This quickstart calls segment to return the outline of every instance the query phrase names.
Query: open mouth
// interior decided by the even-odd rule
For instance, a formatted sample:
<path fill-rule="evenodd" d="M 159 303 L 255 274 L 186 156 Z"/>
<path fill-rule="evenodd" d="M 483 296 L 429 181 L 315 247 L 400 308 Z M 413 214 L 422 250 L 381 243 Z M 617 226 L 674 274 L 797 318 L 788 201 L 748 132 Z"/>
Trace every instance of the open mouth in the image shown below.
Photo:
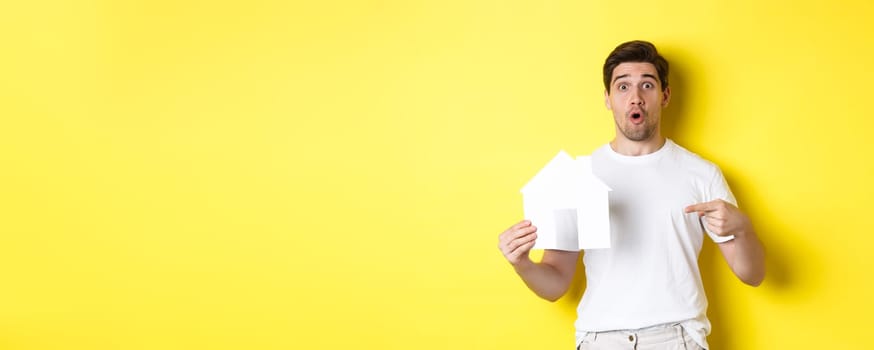
<path fill-rule="evenodd" d="M 631 112 L 632 113 L 628 113 L 628 118 L 632 125 L 639 125 L 643 124 L 646 119 L 644 117 L 647 115 L 644 115 L 642 110 L 634 108 Z"/>

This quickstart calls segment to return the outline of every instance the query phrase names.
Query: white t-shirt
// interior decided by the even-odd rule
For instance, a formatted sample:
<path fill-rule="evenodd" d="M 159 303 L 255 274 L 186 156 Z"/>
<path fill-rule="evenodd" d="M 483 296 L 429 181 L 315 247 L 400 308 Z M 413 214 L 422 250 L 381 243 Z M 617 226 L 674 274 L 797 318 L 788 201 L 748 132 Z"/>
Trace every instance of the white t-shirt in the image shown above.
<path fill-rule="evenodd" d="M 710 333 L 710 324 L 706 316 L 707 303 L 697 262 L 705 232 L 717 243 L 732 240 L 734 236 L 720 237 L 704 229 L 697 213 L 684 214 L 685 206 L 720 199 L 736 205 L 736 201 L 717 166 L 668 140 L 657 152 L 641 156 L 626 156 L 616 153 L 608 144 L 596 150 L 592 156 L 593 172 L 613 190 L 609 193 L 611 236 L 611 248 L 585 250 L 584 258 L 587 287 L 578 307 L 578 318 L 575 322 L 577 345 L 588 332 L 637 329 L 668 323 L 680 323 L 698 344 L 707 349 L 706 335 Z"/>

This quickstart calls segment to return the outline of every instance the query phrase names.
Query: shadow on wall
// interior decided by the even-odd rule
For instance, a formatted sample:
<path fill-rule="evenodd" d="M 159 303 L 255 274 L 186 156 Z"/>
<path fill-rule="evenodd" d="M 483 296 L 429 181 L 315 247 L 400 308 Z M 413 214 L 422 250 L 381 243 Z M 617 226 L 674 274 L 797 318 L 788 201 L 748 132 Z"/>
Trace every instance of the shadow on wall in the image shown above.
<path fill-rule="evenodd" d="M 787 233 L 777 216 L 759 209 L 753 211 L 745 210 L 766 250 L 766 277 L 762 284 L 748 294 L 769 295 L 782 302 L 793 303 L 799 300 L 790 300 L 787 295 L 807 295 L 818 288 L 818 282 L 810 276 L 801 277 L 791 263 L 800 257 L 809 260 L 818 258 L 813 250 L 806 246 L 795 242 L 789 245 L 779 241 L 776 237 L 789 237 L 797 235 Z M 745 345 L 742 340 L 755 334 L 738 334 L 738 328 L 750 330 L 757 333 L 766 331 L 755 328 L 756 321 L 744 322 L 747 326 L 742 327 L 731 324 L 727 316 L 740 307 L 753 318 L 759 313 L 743 300 L 731 300 L 723 291 L 731 284 L 744 285 L 740 280 L 734 279 L 728 282 L 715 276 L 722 275 L 733 275 L 716 245 L 706 239 L 699 260 L 702 277 L 709 302 L 708 316 L 712 324 L 712 332 L 708 339 L 713 349 L 744 349 Z M 744 208 L 748 198 L 760 196 L 748 195 L 747 189 L 738 186 L 737 177 L 726 171 L 727 180 L 740 206 Z"/>
<path fill-rule="evenodd" d="M 669 69 L 668 85 L 671 90 L 671 98 L 668 107 L 662 111 L 661 126 L 661 131 L 662 135 L 673 140 L 678 144 L 682 146 L 685 144 L 683 134 L 680 130 L 684 119 L 692 113 L 687 110 L 688 103 L 685 91 L 689 91 L 686 79 L 688 75 L 683 62 L 675 60 L 669 60 L 670 64 Z"/>

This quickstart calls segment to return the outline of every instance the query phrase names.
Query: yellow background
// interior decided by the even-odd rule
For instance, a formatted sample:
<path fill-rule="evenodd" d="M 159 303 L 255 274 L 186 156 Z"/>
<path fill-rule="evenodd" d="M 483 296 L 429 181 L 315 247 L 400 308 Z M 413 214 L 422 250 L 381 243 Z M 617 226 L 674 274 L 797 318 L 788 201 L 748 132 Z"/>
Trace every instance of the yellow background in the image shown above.
<path fill-rule="evenodd" d="M 666 112 L 666 135 L 720 165 L 767 247 L 769 276 L 759 289 L 737 282 L 709 242 L 701 257 L 715 330 L 709 340 L 715 349 L 866 348 L 874 306 L 870 257 L 872 205 L 874 6 L 865 1 L 607 1 L 247 1 L 5 1 L 0 10 L 0 349 L 570 349 L 580 286 L 554 305 L 536 298 L 519 280 L 496 248 L 498 234 L 522 217 L 520 187 L 560 149 L 584 155 L 613 138 L 611 114 L 604 108 L 600 68 L 608 52 L 622 40 L 652 40 L 672 63 L 673 102 Z"/>

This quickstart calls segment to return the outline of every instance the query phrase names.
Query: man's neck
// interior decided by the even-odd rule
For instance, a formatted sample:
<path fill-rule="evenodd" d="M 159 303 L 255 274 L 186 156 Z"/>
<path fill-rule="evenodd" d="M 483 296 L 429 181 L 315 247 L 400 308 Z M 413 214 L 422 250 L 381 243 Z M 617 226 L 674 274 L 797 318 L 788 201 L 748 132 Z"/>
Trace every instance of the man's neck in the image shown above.
<path fill-rule="evenodd" d="M 610 143 L 611 148 L 617 153 L 627 156 L 640 156 L 653 153 L 657 151 L 663 147 L 667 139 L 659 134 L 647 140 L 641 141 L 634 141 L 618 137 L 614 138 Z"/>

